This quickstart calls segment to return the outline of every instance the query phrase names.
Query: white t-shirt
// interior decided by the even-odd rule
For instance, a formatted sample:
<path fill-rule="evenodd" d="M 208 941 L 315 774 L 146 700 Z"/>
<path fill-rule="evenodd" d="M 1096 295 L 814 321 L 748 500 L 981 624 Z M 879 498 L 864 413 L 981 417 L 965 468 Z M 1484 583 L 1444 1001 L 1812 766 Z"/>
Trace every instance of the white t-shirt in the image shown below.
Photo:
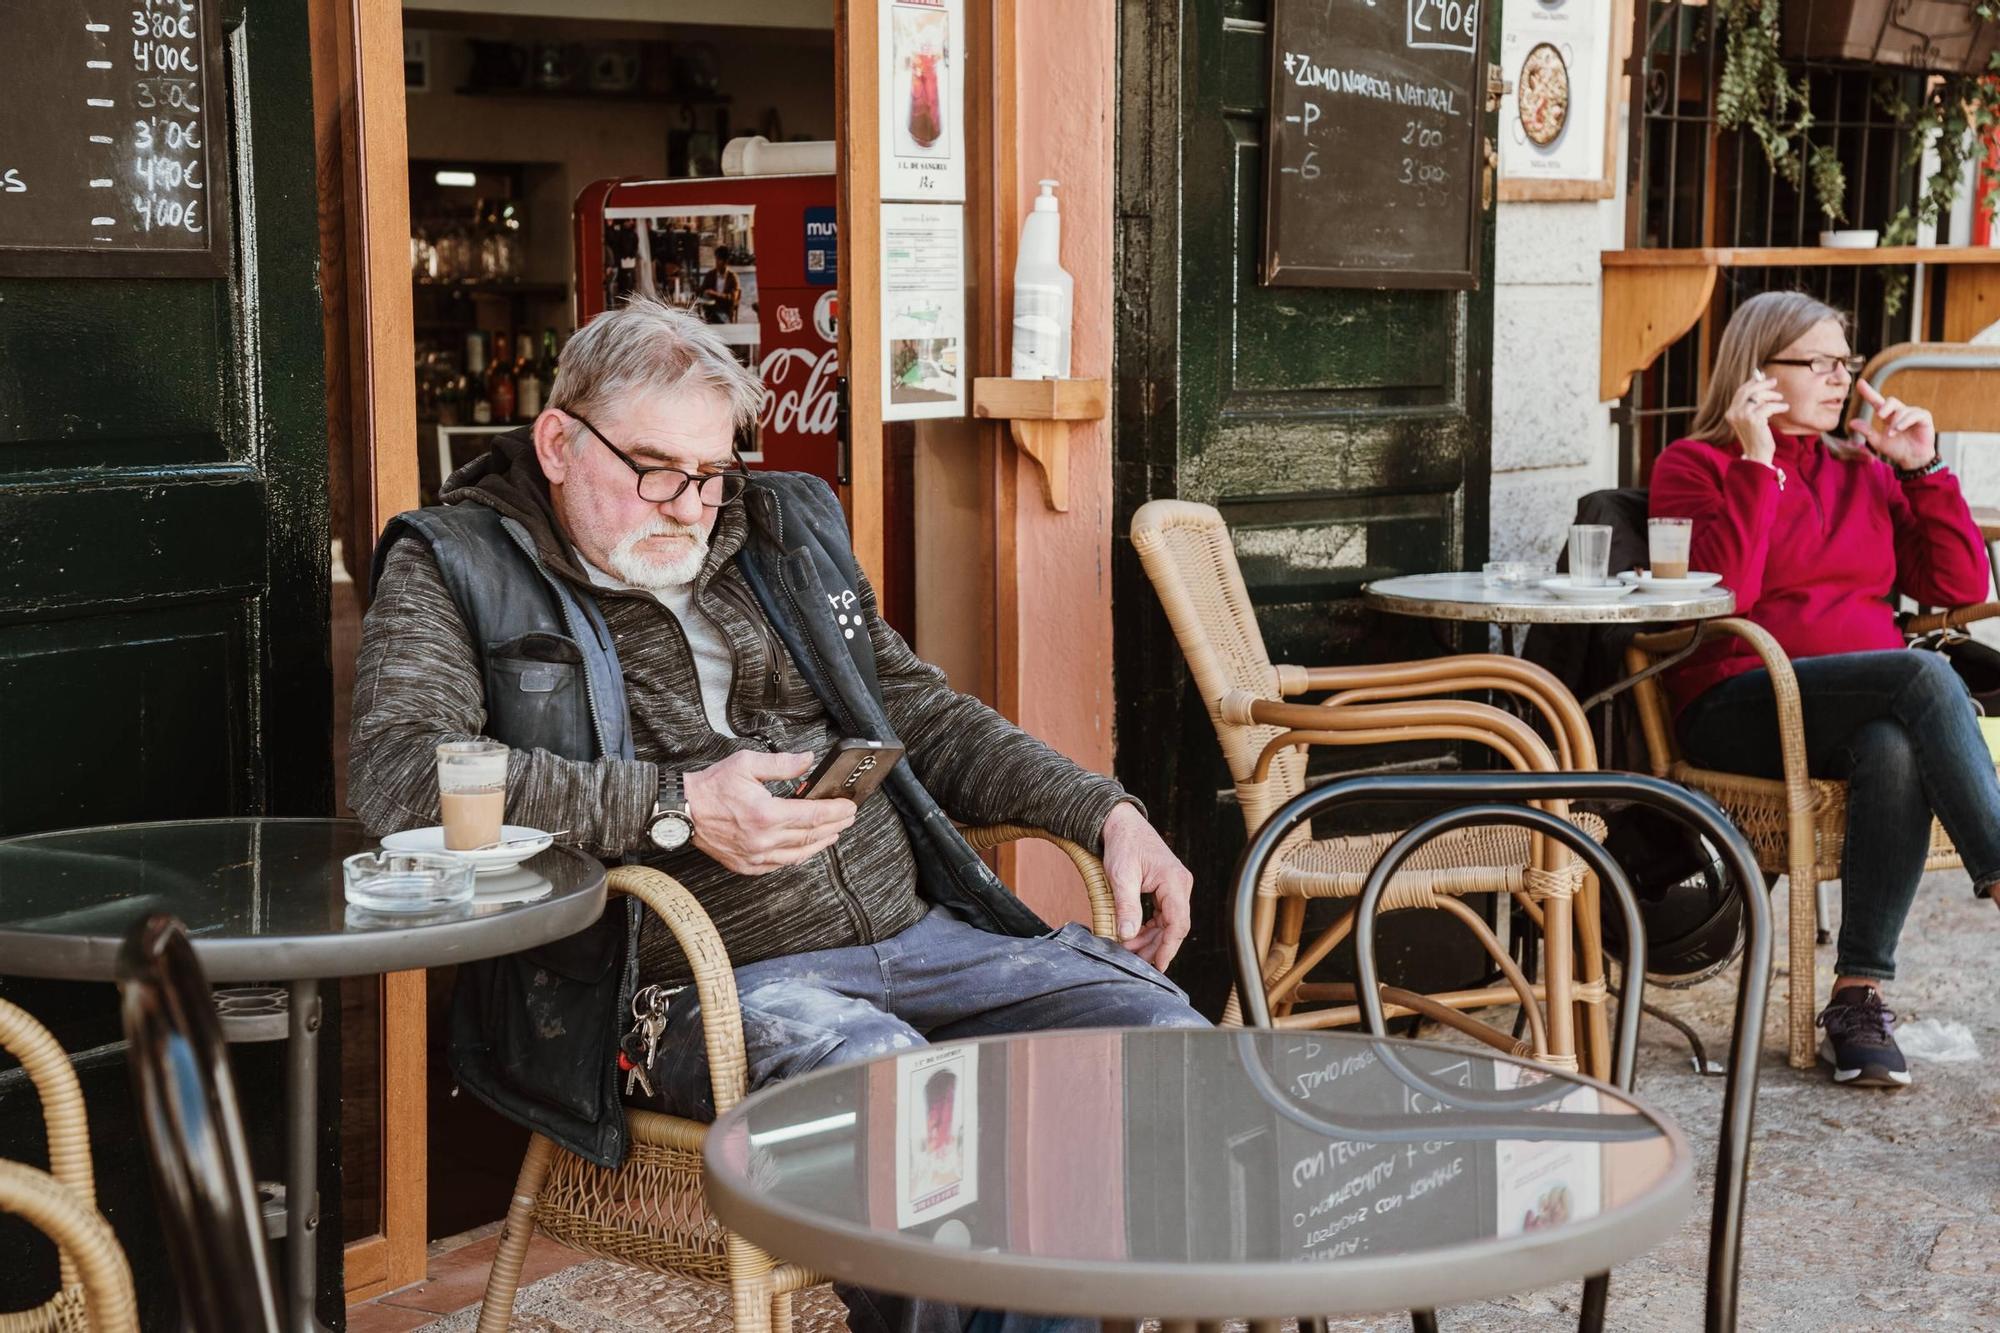
<path fill-rule="evenodd" d="M 715 733 L 732 738 L 736 735 L 727 719 L 727 701 L 734 674 L 734 661 L 729 646 L 714 622 L 694 606 L 695 583 L 691 582 L 666 590 L 635 588 L 592 564 L 581 552 L 572 548 L 575 558 L 595 586 L 650 594 L 674 616 L 687 641 L 694 660 L 704 714 Z"/>

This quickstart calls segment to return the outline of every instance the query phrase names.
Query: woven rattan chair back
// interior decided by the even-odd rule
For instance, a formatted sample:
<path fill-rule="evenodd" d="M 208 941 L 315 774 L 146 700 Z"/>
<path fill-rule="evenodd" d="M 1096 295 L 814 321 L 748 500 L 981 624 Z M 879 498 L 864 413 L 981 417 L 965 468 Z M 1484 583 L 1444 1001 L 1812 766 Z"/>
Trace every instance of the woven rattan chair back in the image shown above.
<path fill-rule="evenodd" d="M 1302 790 L 1307 759 L 1301 750 L 1288 750 L 1271 761 L 1267 780 L 1255 781 L 1257 759 L 1281 727 L 1237 724 L 1224 716 L 1223 703 L 1234 691 L 1271 699 L 1281 698 L 1276 672 L 1265 646 L 1224 518 L 1211 506 L 1179 500 L 1154 500 L 1140 507 L 1131 523 L 1132 543 L 1165 611 L 1221 745 L 1249 831 L 1254 832 L 1274 810 Z"/>
<path fill-rule="evenodd" d="M 83 1097 L 69 1058 L 48 1030 L 22 1008 L 0 999 L 0 1049 L 19 1062 L 39 1100 L 44 1121 L 49 1165 L 46 1173 L 26 1164 L 0 1163 L 7 1173 L 0 1181 L 0 1210 L 17 1213 L 58 1242 L 59 1288 L 49 1301 L 33 1310 L 0 1313 L 0 1333 L 78 1333 L 91 1328 L 134 1327 L 130 1273 L 121 1249 L 96 1210 L 88 1128 Z M 101 1299 L 93 1292 L 86 1296 L 89 1272 L 103 1273 L 107 1286 Z M 116 1296 L 117 1274 L 122 1274 L 122 1297 Z"/>

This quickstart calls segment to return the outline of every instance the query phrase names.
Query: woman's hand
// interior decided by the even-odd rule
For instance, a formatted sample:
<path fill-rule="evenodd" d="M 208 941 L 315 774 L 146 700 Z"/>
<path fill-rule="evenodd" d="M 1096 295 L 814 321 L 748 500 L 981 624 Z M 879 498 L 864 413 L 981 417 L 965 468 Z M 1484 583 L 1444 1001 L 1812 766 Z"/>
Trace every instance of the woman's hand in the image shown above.
<path fill-rule="evenodd" d="M 1875 410 L 1875 420 L 1867 421 L 1857 418 L 1849 422 L 1850 430 L 1867 443 L 1877 456 L 1899 469 L 1908 470 L 1925 467 L 1937 457 L 1933 417 L 1927 409 L 1908 405 L 1895 398 L 1885 398 L 1863 378 L 1855 381 L 1856 392 Z"/>
<path fill-rule="evenodd" d="M 1772 418 L 1787 411 L 1789 407 L 1771 378 L 1756 368 L 1752 377 L 1738 389 L 1725 416 L 1746 458 L 1768 466 L 1774 465 L 1775 442 L 1769 422 Z"/>

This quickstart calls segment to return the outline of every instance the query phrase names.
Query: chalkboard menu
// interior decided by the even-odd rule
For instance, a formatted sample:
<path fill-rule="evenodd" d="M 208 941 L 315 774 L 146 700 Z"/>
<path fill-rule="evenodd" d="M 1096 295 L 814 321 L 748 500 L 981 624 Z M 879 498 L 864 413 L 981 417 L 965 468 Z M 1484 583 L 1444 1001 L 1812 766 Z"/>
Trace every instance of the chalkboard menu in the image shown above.
<path fill-rule="evenodd" d="M 226 127 L 221 32 L 212 0 L 0 0 L 0 275 L 209 276 L 219 274 L 228 248 Z"/>
<path fill-rule="evenodd" d="M 1274 0 L 1272 66 L 1265 157 L 1262 281 L 1270 285 L 1467 288 L 1475 286 L 1479 267 L 1485 37 L 1482 0 Z"/>

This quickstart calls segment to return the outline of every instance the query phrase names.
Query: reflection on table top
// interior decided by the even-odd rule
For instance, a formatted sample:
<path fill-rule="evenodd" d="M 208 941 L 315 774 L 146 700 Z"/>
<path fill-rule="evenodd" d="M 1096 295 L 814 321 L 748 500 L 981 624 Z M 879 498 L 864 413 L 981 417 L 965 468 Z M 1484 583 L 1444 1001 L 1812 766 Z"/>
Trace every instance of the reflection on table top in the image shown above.
<path fill-rule="evenodd" d="M 897 1291 L 1049 1313 L 1210 1317 L 1380 1309 L 1487 1297 L 1584 1274 L 1646 1249 L 1677 1227 L 1691 1201 L 1691 1154 L 1680 1132 L 1648 1107 L 1590 1082 L 1472 1050 L 1327 1033 L 1105 1030 L 982 1039 L 826 1069 L 764 1090 L 719 1120 L 706 1149 L 711 1200 L 724 1221 L 784 1259 Z"/>
<path fill-rule="evenodd" d="M 1456 572 L 1401 576 L 1372 581 L 1362 588 L 1363 601 L 1372 608 L 1426 618 L 1502 624 L 1565 623 L 1573 624 L 1658 623 L 1706 619 L 1734 614 L 1734 594 L 1722 586 L 1690 594 L 1659 593 L 1641 589 L 1608 603 L 1568 602 L 1538 587 L 1508 588 L 1489 586 L 1481 573 Z"/>
<path fill-rule="evenodd" d="M 227 819 L 105 826 L 0 840 L 0 973 L 82 980 L 112 978 L 122 936 L 137 919 L 160 911 L 184 922 L 210 981 L 222 982 L 345 976 L 455 963 L 527 948 L 572 934 L 597 919 L 605 894 L 603 866 L 578 852 L 552 847 L 505 876 L 481 876 L 475 901 L 445 912 L 414 917 L 381 915 L 350 909 L 343 894 L 341 860 L 378 844 L 355 821 L 310 819 Z M 521 901 L 538 879 L 552 888 L 533 901 Z"/>

